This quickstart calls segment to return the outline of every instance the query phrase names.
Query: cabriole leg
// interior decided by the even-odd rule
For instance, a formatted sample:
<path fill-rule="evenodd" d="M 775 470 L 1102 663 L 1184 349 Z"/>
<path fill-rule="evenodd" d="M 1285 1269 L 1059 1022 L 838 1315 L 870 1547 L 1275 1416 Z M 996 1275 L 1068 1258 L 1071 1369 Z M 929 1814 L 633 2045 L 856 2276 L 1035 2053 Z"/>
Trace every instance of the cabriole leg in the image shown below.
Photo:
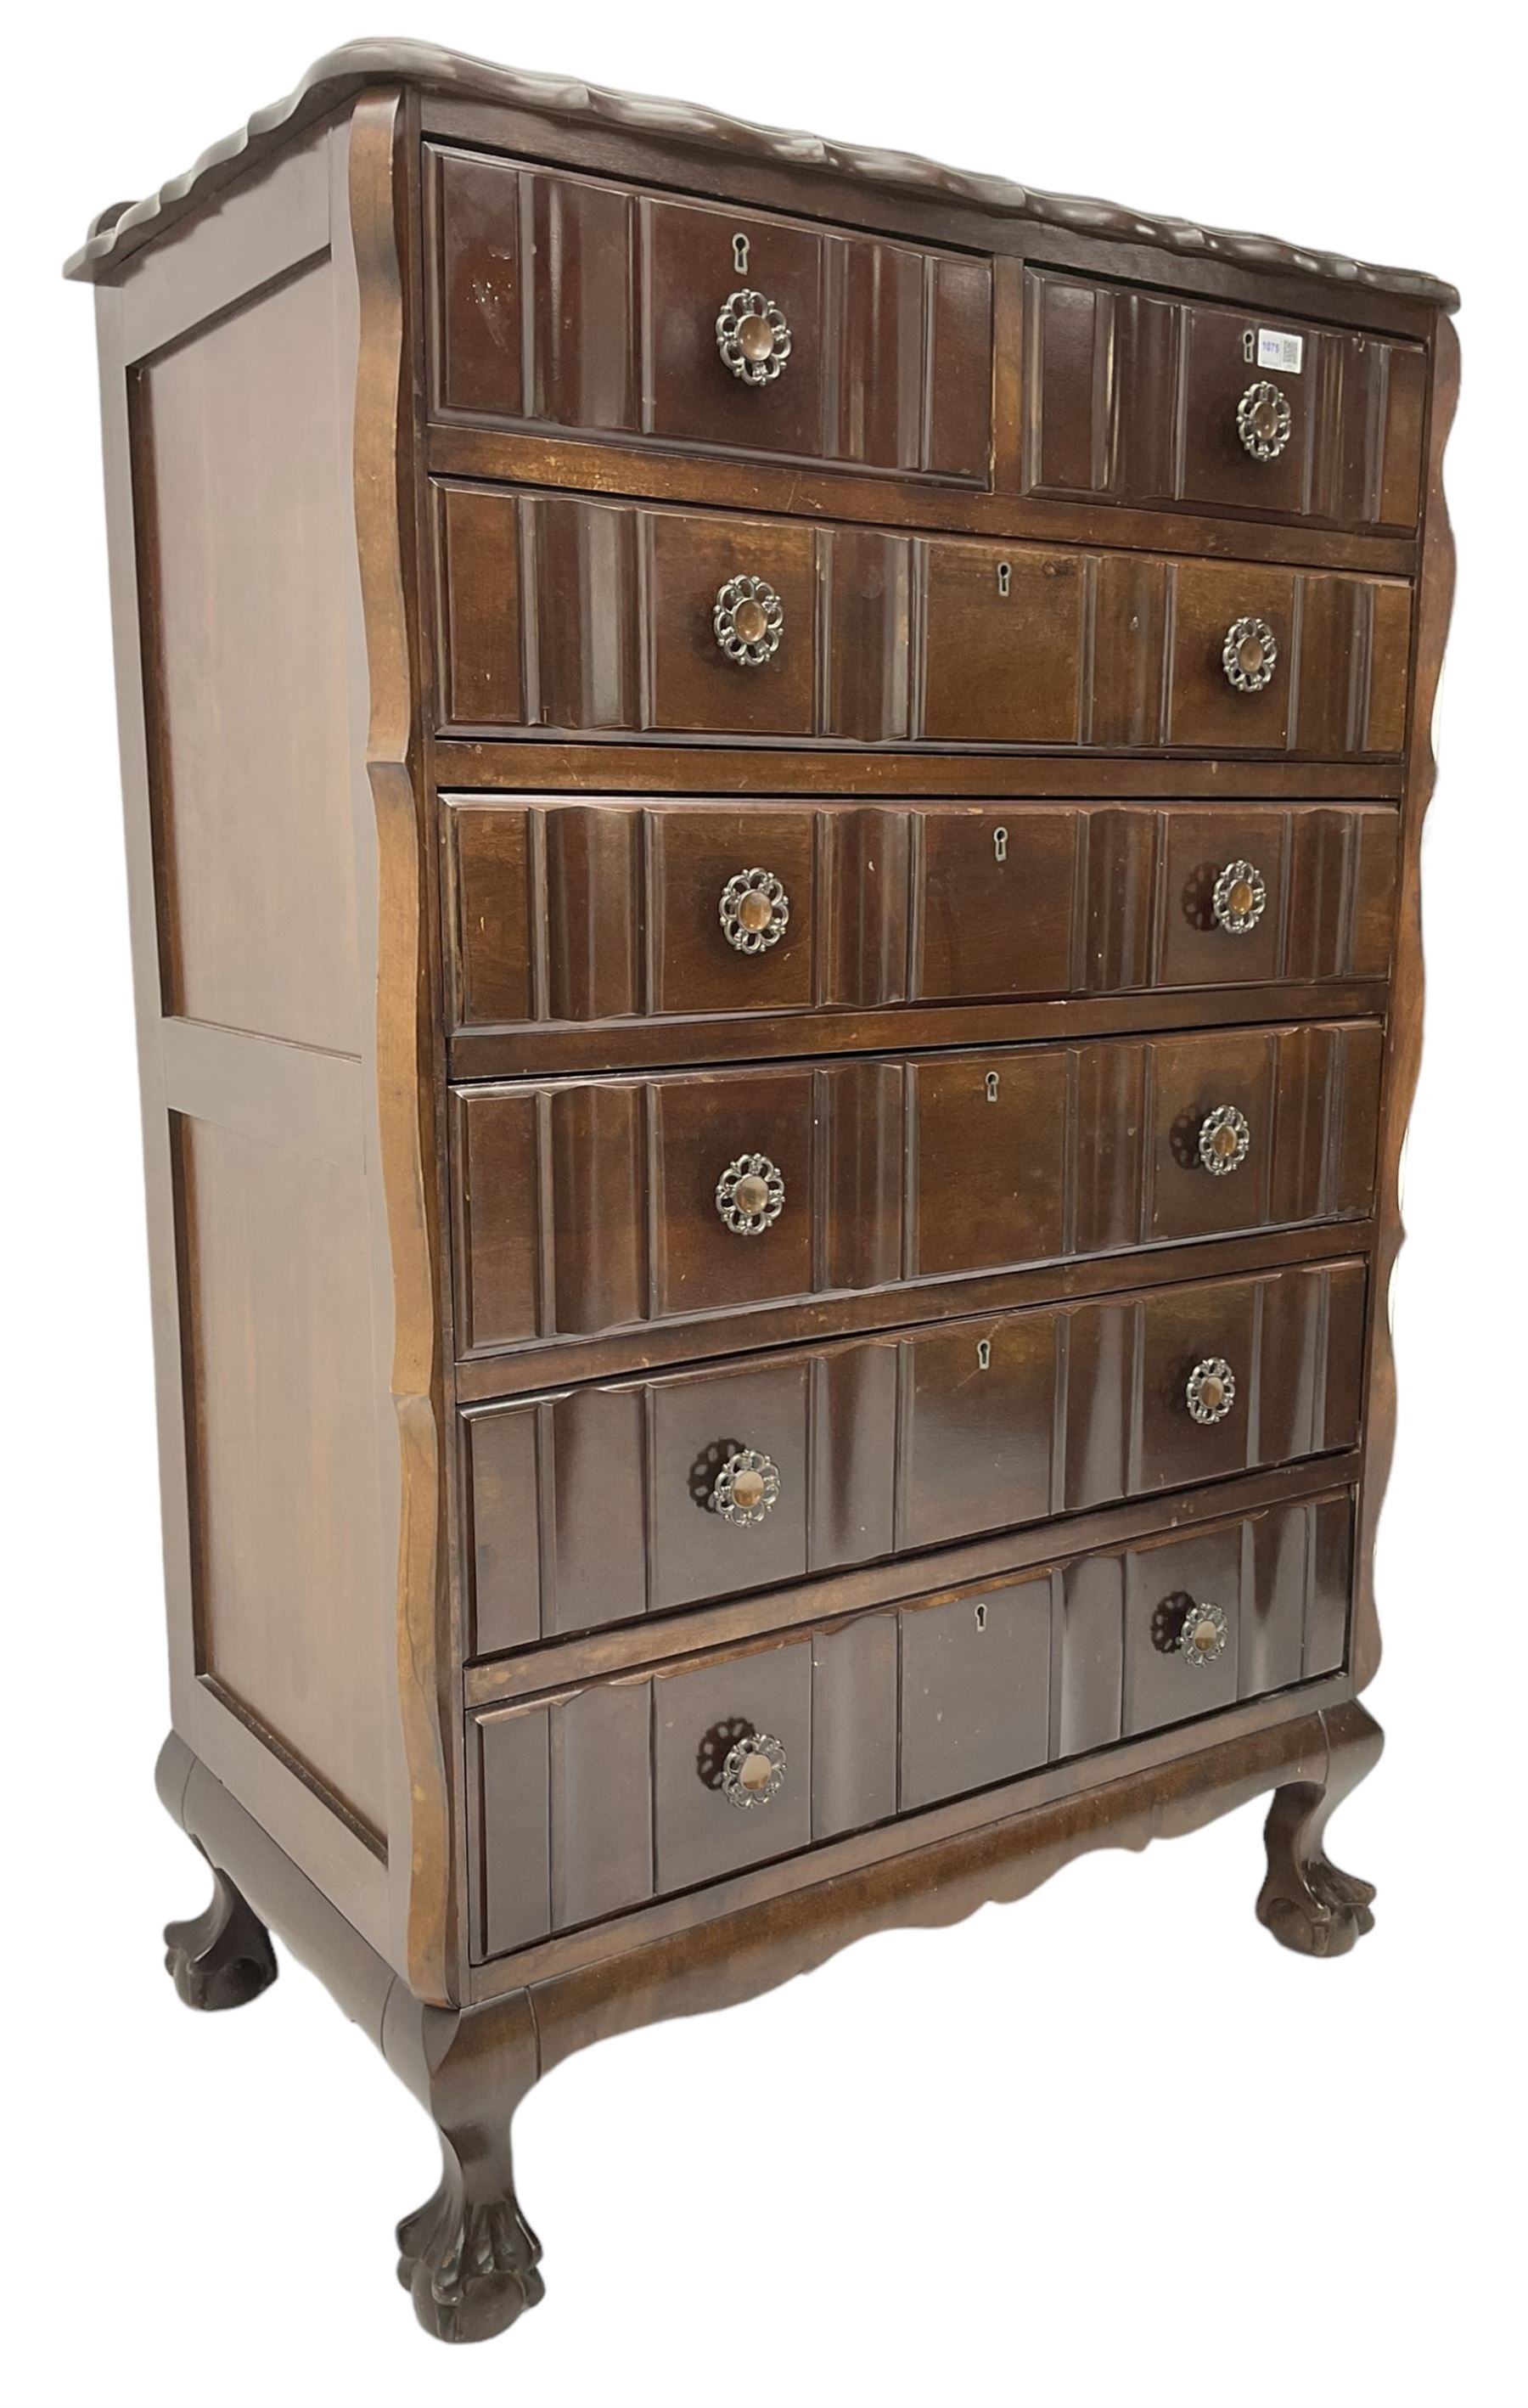
<path fill-rule="evenodd" d="M 521 2213 L 514 2188 L 510 2144 L 510 2120 L 535 2073 L 503 2018 L 491 2014 L 461 2015 L 426 2009 L 422 2018 L 425 2057 L 423 2090 L 438 2130 L 444 2162 L 441 2182 L 433 2198 L 398 2226 L 399 2276 L 425 2329 L 449 2344 L 477 2342 L 498 2335 L 543 2297 L 539 2243 Z"/>
<path fill-rule="evenodd" d="M 1354 1701 L 1323 1716 L 1330 1748 L 1324 1783 L 1295 1783 L 1276 1790 L 1264 1829 L 1268 1871 L 1257 1902 L 1258 1917 L 1283 1946 L 1317 1957 L 1334 1957 L 1349 1952 L 1373 1927 L 1374 1886 L 1335 1867 L 1323 1850 L 1324 1829 L 1332 1813 L 1378 1762 L 1384 1742 L 1379 1726 Z"/>

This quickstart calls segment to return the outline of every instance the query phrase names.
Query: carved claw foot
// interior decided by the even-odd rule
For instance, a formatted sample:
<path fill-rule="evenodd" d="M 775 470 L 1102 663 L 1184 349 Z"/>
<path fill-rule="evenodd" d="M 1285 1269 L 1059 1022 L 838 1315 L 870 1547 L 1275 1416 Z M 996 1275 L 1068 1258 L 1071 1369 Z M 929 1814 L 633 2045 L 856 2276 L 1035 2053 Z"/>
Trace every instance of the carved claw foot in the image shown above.
<path fill-rule="evenodd" d="M 1317 1856 L 1307 1867 L 1292 1866 L 1286 1875 L 1270 1872 L 1258 1902 L 1258 1915 L 1278 1942 L 1297 1952 L 1320 1957 L 1334 1957 L 1349 1952 L 1374 1926 L 1372 1885 L 1341 1870 L 1323 1856 Z"/>
<path fill-rule="evenodd" d="M 195 1918 L 172 1923 L 165 1928 L 166 1967 L 184 2003 L 197 2011 L 210 2012 L 240 2007 L 260 1995 L 277 1978 L 278 1967 L 269 1933 L 227 1875 L 214 1869 L 214 1898 L 205 1912 Z"/>
<path fill-rule="evenodd" d="M 418 2318 L 426 2330 L 447 2343 L 472 2343 L 495 2337 L 544 2297 L 544 2284 L 537 2268 L 541 2246 L 512 2200 L 464 2201 L 460 2183 L 448 2174 L 436 2195 L 398 2227 L 399 2280 L 411 2295 Z"/>
<path fill-rule="evenodd" d="M 1329 1756 L 1324 1784 L 1294 1783 L 1275 1792 L 1264 1831 L 1269 1869 L 1257 1903 L 1258 1917 L 1281 1944 L 1307 1956 L 1329 1959 L 1348 1953 L 1373 1927 L 1374 1886 L 1332 1864 L 1321 1844 L 1328 1816 L 1378 1759 L 1383 1735 L 1363 1708 L 1353 1703 L 1335 1713 L 1328 1721 Z"/>

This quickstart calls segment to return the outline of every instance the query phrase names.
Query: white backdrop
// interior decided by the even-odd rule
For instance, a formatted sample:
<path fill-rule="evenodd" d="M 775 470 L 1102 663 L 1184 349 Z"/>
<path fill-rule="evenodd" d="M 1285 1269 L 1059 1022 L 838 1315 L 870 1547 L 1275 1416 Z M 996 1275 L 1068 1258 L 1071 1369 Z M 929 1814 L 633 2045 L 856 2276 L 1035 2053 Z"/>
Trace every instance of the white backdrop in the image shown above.
<path fill-rule="evenodd" d="M 1113 2403 L 1504 2398 L 1510 2388 L 1507 2315 L 1521 2276 L 1518 1788 L 1523 1647 L 1523 1030 L 1510 987 L 1528 961 L 1528 843 L 1522 764 L 1525 372 L 1515 88 L 1495 7 L 1074 7 L 608 5 L 541 12 L 438 5 L 380 28 L 279 0 L 246 11 L 145 0 L 115 13 L 38 12 L 23 35 L 7 107 L 7 1370 L 6 1820 L 7 2316 L 25 2400 L 74 2402 L 140 2382 L 221 2401 L 522 2398 L 555 2401 L 925 2402 L 969 2395 Z M 1464 391 L 1448 476 L 1463 560 L 1426 856 L 1430 1030 L 1407 1175 L 1407 1243 L 1395 1288 L 1403 1416 L 1378 1565 L 1388 1654 L 1369 1701 L 1392 1734 L 1385 1760 L 1334 1823 L 1334 1854 L 1379 1885 L 1377 1934 L 1329 1967 L 1284 1955 L 1253 1922 L 1261 1808 L 1146 1855 L 1086 1859 L 1030 1901 L 941 1933 L 884 1936 L 742 2011 L 649 2030 L 577 2058 L 532 2096 L 516 2127 L 521 2196 L 546 2243 L 547 2302 L 500 2343 L 449 2357 L 421 2335 L 392 2275 L 392 2223 L 435 2186 L 434 2135 L 418 2109 L 300 1968 L 240 2014 L 190 2015 L 162 1973 L 159 1925 L 206 1902 L 204 1870 L 154 1800 L 150 1770 L 165 1722 L 149 1335 L 90 299 L 56 275 L 99 207 L 171 177 L 340 39 L 383 30 L 1193 217 L 1434 269 L 1464 289 Z M 729 2212 L 731 2173 L 763 2158 L 774 2178 L 769 2210 L 752 2223 Z"/>

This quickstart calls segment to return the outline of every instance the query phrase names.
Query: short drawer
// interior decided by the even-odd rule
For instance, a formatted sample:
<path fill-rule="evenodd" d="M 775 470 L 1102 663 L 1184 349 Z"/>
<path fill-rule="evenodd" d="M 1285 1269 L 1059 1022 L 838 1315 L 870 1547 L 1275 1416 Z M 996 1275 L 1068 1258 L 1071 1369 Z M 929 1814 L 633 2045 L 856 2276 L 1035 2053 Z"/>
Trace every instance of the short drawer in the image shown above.
<path fill-rule="evenodd" d="M 1079 1558 L 978 1589 L 949 1592 L 739 1650 L 575 1690 L 548 1701 L 477 1713 L 467 1727 L 473 1767 L 474 1954 L 479 1960 L 965 1794 L 1002 1787 L 1032 1770 L 1322 1675 L 1343 1662 L 1350 1577 L 1351 1504 L 1345 1493 Z"/>
<path fill-rule="evenodd" d="M 1409 533 L 1417 525 L 1426 407 L 1426 354 L 1421 346 L 1342 328 L 1260 318 L 1252 313 L 1033 268 L 1025 274 L 1027 420 L 1025 489 L 1041 495 L 1234 511 Z"/>
<path fill-rule="evenodd" d="M 750 210 L 673 197 L 458 150 L 426 149 L 436 412 L 652 444 L 816 461 L 907 479 L 989 482 L 992 447 L 992 306 L 990 259 Z"/>
<path fill-rule="evenodd" d="M 1364 1214 L 1372 1199 L 1382 1042 L 1378 1023 L 1362 1021 L 886 1057 L 853 1057 L 662 1076 L 461 1087 L 452 1094 L 459 1349 L 465 1356 L 649 1323 Z"/>
<path fill-rule="evenodd" d="M 1358 1440 L 1365 1277 L 1358 1260 L 935 1324 L 909 1331 L 756 1355 L 716 1369 L 578 1388 L 466 1412 L 472 1652 L 482 1658 L 590 1627 L 771 1586 L 1000 1529 L 1350 1447 Z"/>
<path fill-rule="evenodd" d="M 1389 806 L 917 803 L 593 803 L 448 798 L 448 938 L 454 1025 L 470 1029 L 678 1016 L 707 1018 L 1258 983 L 1383 978 L 1390 968 L 1397 855 L 1397 813 Z"/>
<path fill-rule="evenodd" d="M 441 620 L 438 725 L 461 735 L 524 727 L 568 735 L 701 735 L 907 746 L 1259 752 L 1316 758 L 1392 757 L 1404 747 L 1411 593 L 1405 581 L 1235 563 L 902 534 L 445 481 L 436 492 Z"/>

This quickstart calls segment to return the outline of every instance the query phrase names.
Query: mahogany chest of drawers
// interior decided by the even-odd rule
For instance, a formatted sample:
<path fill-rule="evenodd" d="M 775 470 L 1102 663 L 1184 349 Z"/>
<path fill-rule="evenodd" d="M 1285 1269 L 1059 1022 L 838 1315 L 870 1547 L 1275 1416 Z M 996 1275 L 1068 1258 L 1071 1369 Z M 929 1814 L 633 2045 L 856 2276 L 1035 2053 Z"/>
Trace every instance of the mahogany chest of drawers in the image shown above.
<path fill-rule="evenodd" d="M 161 1792 L 215 1871 L 213 1906 L 166 1935 L 177 1987 L 193 2007 L 241 2004 L 274 1977 L 270 1927 L 310 1961 L 436 2117 L 442 2187 L 400 2230 L 401 2274 L 427 2328 L 458 2342 L 493 2334 L 540 2296 L 539 2249 L 514 2200 L 509 2118 L 538 2074 L 598 2036 L 750 1995 L 887 1923 L 950 1919 L 1104 1841 L 1180 1831 L 1271 1790 L 1262 1919 L 1285 1945 L 1329 1957 L 1369 1928 L 1371 1890 L 1324 1856 L 1326 1815 L 1378 1756 L 1372 1546 L 1394 1409 L 1385 1294 L 1399 1239 L 1397 1164 L 1421 1039 L 1418 856 L 1452 562 L 1438 473 L 1458 374 L 1447 285 L 386 43 L 343 50 L 163 194 L 99 220 L 69 271 L 96 284 L 157 1332 L 173 1704 Z"/>

